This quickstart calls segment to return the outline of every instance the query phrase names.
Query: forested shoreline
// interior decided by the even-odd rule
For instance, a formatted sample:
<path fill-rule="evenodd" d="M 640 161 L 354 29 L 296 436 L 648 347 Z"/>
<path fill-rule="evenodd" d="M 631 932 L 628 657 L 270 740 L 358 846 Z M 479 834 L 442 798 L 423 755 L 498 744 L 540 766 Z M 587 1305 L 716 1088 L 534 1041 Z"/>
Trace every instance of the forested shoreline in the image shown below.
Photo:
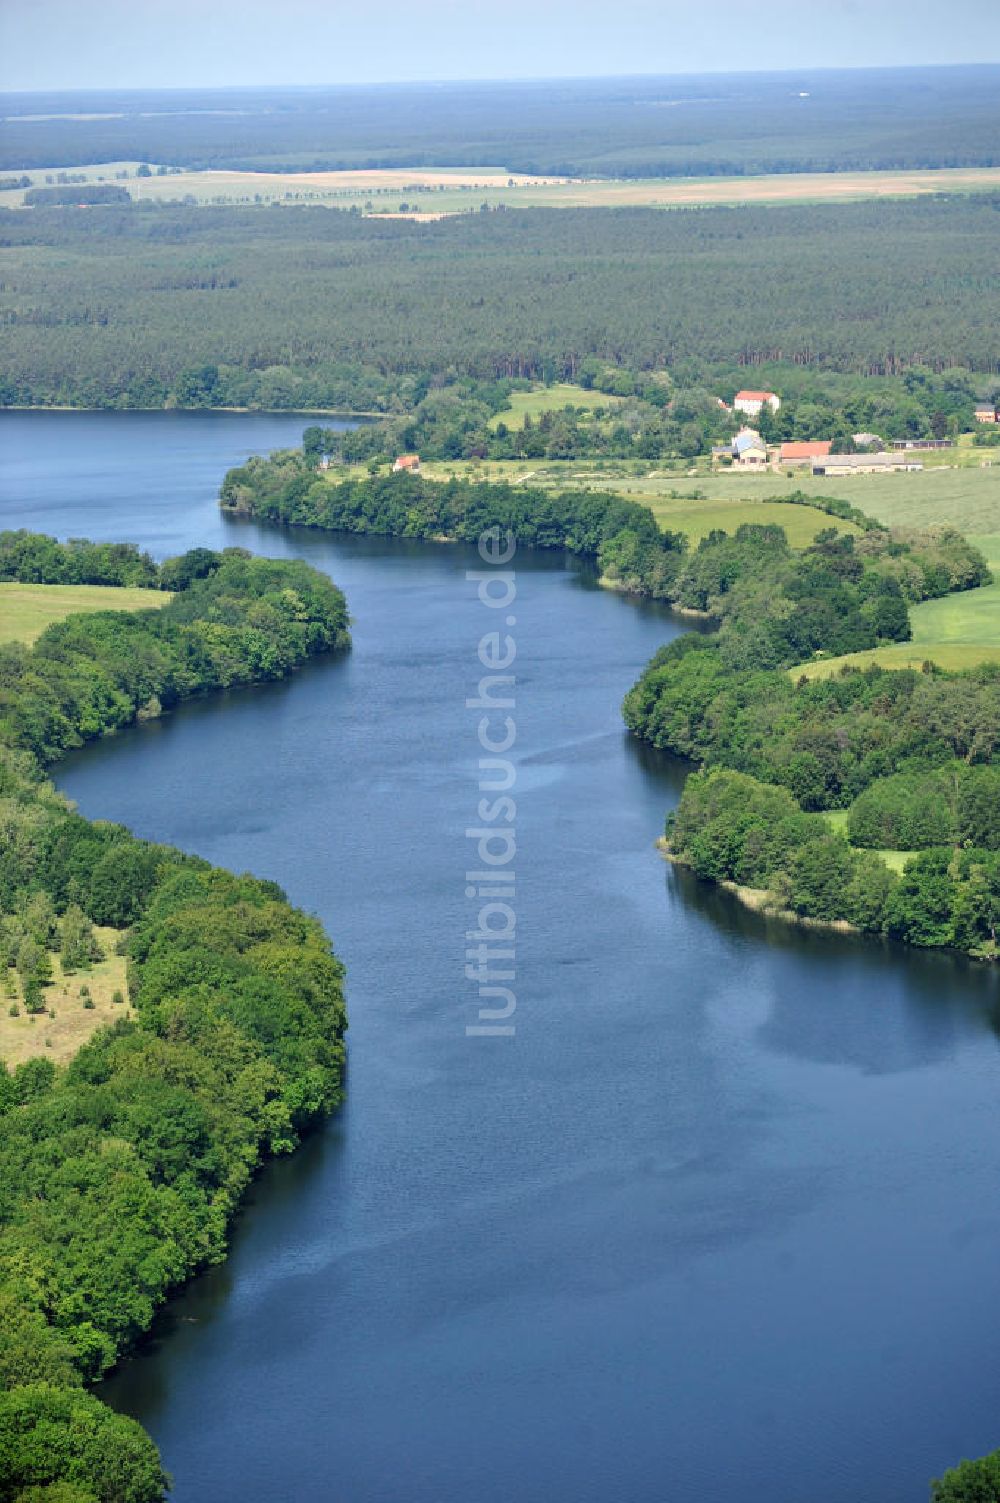
<path fill-rule="evenodd" d="M 113 1412 L 88 1390 L 146 1332 L 163 1300 L 196 1270 L 225 1256 L 227 1227 L 259 1162 L 286 1151 L 341 1098 L 344 1055 L 343 972 L 318 921 L 293 908 L 275 883 L 223 871 L 194 856 L 138 839 L 121 826 L 84 820 L 45 779 L 43 767 L 71 747 L 163 710 L 196 693 L 285 676 L 312 655 L 348 644 L 345 598 L 325 577 L 304 564 L 199 549 L 159 566 L 129 545 L 68 544 L 24 532 L 0 534 L 0 577 L 36 582 L 142 583 L 177 593 L 160 610 L 79 615 L 47 629 L 32 648 L 0 647 L 0 939 L 8 997 L 17 976 L 26 1008 L 81 1006 L 80 997 L 49 1002 L 43 993 L 49 950 L 77 942 L 72 962 L 85 977 L 91 924 L 120 930 L 128 977 L 127 1015 L 95 1034 L 62 1069 L 40 1051 L 11 1071 L 0 1065 L 0 1500 L 159 1503 L 167 1483 L 155 1447 L 138 1424 Z"/>
<path fill-rule="evenodd" d="M 713 618 L 716 631 L 685 634 L 660 650 L 624 703 L 625 722 L 637 736 L 709 770 L 690 777 L 668 832 L 672 852 L 703 876 L 769 890 L 775 907 L 925 946 L 955 948 L 984 958 L 996 954 L 1000 906 L 1000 772 L 991 764 L 1000 746 L 1000 667 L 984 666 L 967 672 L 851 670 L 834 679 L 795 682 L 788 669 L 817 655 L 836 656 L 910 638 L 909 604 L 990 582 L 983 556 L 953 529 L 891 530 L 867 520 L 860 538 L 819 526 L 813 546 L 796 555 L 779 527 L 742 526 L 733 537 L 714 532 L 691 551 L 682 535 L 661 532 L 650 509 L 612 494 L 549 491 L 485 482 L 430 482 L 405 474 L 336 481 L 317 471 L 305 452 L 285 451 L 228 472 L 220 504 L 264 521 L 387 535 L 474 541 L 487 526 L 511 532 L 521 545 L 561 549 L 595 561 L 607 584 Z M 902 873 L 894 872 L 875 851 L 896 846 L 915 852 Z M 833 829 L 822 813 L 849 810 L 847 830 Z M 855 510 L 828 500 L 833 515 Z"/>
<path fill-rule="evenodd" d="M 666 820 L 669 853 L 702 877 L 756 890 L 765 907 L 926 947 L 955 949 L 987 960 L 997 958 L 1000 899 L 1000 666 L 992 664 L 952 674 L 927 663 L 922 671 L 847 667 L 835 678 L 794 680 L 774 643 L 784 639 L 783 599 L 760 579 L 747 578 L 736 589 L 716 636 L 681 636 L 658 653 L 623 703 L 624 719 L 632 732 L 652 745 L 692 759 L 702 770 L 687 778 L 678 807 Z M 907 853 L 890 866 L 880 851 Z M 832 637 L 822 628 L 819 641 L 830 652 Z M 722 603 L 710 594 L 707 603 L 715 611 Z"/>

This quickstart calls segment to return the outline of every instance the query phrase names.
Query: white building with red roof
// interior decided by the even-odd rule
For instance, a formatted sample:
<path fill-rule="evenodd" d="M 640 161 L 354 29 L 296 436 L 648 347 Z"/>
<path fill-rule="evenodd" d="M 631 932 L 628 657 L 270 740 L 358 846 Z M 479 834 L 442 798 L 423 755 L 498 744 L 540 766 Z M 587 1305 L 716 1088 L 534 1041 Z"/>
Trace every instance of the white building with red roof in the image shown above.
<path fill-rule="evenodd" d="M 777 412 L 781 404 L 779 396 L 771 391 L 745 389 L 737 392 L 733 404 L 734 409 L 749 416 L 757 416 L 765 404 L 769 406 L 772 412 Z"/>

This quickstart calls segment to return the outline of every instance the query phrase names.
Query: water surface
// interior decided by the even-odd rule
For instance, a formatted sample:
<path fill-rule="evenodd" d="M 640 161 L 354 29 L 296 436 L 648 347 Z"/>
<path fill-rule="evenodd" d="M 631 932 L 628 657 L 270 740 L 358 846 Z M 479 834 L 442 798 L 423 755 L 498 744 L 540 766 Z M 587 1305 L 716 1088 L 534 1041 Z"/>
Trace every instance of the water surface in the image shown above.
<path fill-rule="evenodd" d="M 469 826 L 476 823 L 475 717 L 468 711 L 485 613 L 466 578 L 467 550 L 262 529 L 220 517 L 213 500 L 221 472 L 249 452 L 295 441 L 296 418 L 31 414 L 2 416 L 4 524 L 135 540 L 157 553 L 237 541 L 263 552 L 304 555 L 346 589 L 355 621 L 353 650 L 280 684 L 204 701 L 73 756 L 58 780 L 84 811 L 277 880 L 325 922 L 349 968 L 349 1105 L 294 1158 L 264 1172 L 234 1233 L 231 1258 L 173 1303 L 147 1348 L 104 1387 L 107 1398 L 148 1425 L 175 1476 L 177 1503 L 610 1503 L 730 1503 L 917 1503 L 943 1466 L 1000 1444 L 998 1067 L 995 976 L 959 960 L 792 930 L 739 909 L 726 895 L 664 867 L 651 846 L 684 772 L 624 736 L 617 706 L 645 660 L 678 628 L 666 613 L 609 596 L 556 557 L 517 559 L 518 1006 L 514 1039 L 467 1039 L 476 994 L 463 976 Z"/>

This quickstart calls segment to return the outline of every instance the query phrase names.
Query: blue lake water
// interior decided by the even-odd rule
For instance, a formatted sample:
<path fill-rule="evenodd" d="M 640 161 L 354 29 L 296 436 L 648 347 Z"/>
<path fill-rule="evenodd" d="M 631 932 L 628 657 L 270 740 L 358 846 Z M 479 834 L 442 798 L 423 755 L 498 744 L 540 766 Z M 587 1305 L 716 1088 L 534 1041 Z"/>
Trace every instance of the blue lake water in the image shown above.
<path fill-rule="evenodd" d="M 84 812 L 279 880 L 294 900 L 321 915 L 349 969 L 349 1104 L 294 1157 L 262 1174 L 234 1231 L 230 1261 L 191 1284 L 104 1393 L 151 1429 L 175 1478 L 176 1503 L 610 1503 L 922 1503 L 930 1475 L 1000 1444 L 1000 1347 L 993 1328 L 1000 1292 L 1000 1069 L 996 975 L 953 958 L 791 930 L 664 866 L 652 847 L 684 772 L 626 737 L 619 701 L 655 648 L 681 627 L 665 612 L 608 595 L 558 557 L 517 558 L 517 1012 L 514 1038 L 468 1038 L 476 991 L 463 975 L 464 938 L 477 910 L 464 894 L 477 801 L 475 716 L 464 704 L 478 681 L 477 641 L 494 624 L 465 575 L 476 559 L 463 549 L 270 530 L 220 516 L 214 498 L 227 465 L 298 438 L 304 421 L 293 416 L 0 414 L 0 525 L 137 541 L 160 555 L 201 543 L 304 556 L 344 587 L 355 619 L 353 650 L 281 684 L 205 701 L 72 756 L 57 779 Z"/>

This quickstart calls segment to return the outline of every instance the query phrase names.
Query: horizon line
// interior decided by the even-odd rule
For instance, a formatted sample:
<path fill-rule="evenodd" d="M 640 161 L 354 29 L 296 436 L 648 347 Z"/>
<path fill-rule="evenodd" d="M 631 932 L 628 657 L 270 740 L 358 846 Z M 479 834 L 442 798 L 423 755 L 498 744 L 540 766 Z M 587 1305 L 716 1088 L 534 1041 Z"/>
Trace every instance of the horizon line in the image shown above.
<path fill-rule="evenodd" d="M 0 85 L 0 97 L 30 97 L 49 94 L 92 94 L 112 92 L 125 95 L 192 92 L 202 90 L 232 93 L 255 90 L 280 90 L 314 92 L 334 90 L 408 88 L 442 88 L 459 85 L 542 85 L 550 83 L 609 83 L 619 81 L 781 77 L 886 72 L 944 72 L 970 69 L 1000 70 L 999 59 L 941 63 L 922 62 L 898 63 L 875 62 L 846 65 L 790 65 L 779 68 L 695 69 L 679 72 L 644 71 L 601 74 L 544 74 L 489 76 L 461 76 L 434 78 L 390 78 L 359 80 L 333 80 L 322 83 L 259 82 L 122 85 L 109 83 L 80 85 L 60 84 L 25 89 Z"/>

